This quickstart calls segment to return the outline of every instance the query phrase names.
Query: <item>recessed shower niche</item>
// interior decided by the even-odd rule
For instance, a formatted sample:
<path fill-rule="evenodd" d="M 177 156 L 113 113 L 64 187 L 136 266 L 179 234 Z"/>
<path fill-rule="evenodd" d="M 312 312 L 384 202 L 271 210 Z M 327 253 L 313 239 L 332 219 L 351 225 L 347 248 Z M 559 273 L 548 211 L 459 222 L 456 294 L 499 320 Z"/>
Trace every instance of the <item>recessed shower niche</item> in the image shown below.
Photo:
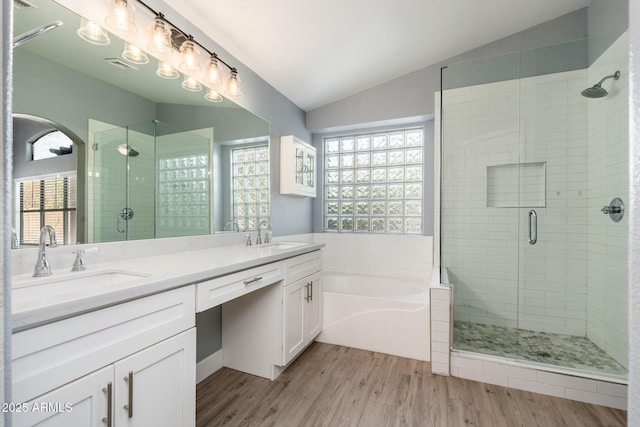
<path fill-rule="evenodd" d="M 522 163 L 487 166 L 486 181 L 487 207 L 513 208 L 518 207 L 546 207 L 546 162 L 536 162 L 534 163 Z"/>

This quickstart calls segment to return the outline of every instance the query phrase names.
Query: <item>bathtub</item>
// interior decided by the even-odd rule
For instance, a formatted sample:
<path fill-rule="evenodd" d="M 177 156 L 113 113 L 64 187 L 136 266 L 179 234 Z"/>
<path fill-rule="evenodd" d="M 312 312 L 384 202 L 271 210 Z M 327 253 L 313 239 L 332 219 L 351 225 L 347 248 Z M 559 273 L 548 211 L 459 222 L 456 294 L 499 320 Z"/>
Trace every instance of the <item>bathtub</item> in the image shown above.
<path fill-rule="evenodd" d="M 317 341 L 384 353 L 426 361 L 430 360 L 430 332 L 429 291 L 428 280 L 422 281 L 407 279 L 328 272 L 324 272 L 322 278 L 323 300 L 323 329 Z"/>

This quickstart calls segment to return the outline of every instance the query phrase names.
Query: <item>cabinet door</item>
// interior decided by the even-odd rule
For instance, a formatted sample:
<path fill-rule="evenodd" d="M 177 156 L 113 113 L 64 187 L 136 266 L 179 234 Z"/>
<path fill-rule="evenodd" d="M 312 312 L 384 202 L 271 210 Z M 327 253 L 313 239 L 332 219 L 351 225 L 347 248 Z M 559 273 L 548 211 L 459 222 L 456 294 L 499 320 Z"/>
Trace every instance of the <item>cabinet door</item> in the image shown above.
<path fill-rule="evenodd" d="M 303 349 L 305 344 L 304 339 L 304 306 L 306 303 L 305 299 L 307 294 L 307 283 L 304 279 L 292 283 L 283 288 L 284 292 L 284 346 L 283 365 L 285 365 Z"/>
<path fill-rule="evenodd" d="M 154 426 L 191 427 L 195 425 L 195 327 L 187 331 L 152 346 L 116 363 L 115 368 L 116 399 L 115 408 L 116 427 L 131 426 L 145 427 Z"/>
<path fill-rule="evenodd" d="M 305 328 L 305 342 L 308 343 L 312 341 L 321 331 L 322 327 L 322 298 L 321 277 L 321 273 L 317 273 L 303 280 L 308 283 L 309 289 L 309 297 L 304 306 Z"/>
<path fill-rule="evenodd" d="M 113 382 L 113 366 L 109 366 L 63 386 L 20 406 L 20 412 L 13 412 L 13 425 L 17 427 L 33 426 L 46 427 L 106 427 L 108 408 L 108 384 Z"/>

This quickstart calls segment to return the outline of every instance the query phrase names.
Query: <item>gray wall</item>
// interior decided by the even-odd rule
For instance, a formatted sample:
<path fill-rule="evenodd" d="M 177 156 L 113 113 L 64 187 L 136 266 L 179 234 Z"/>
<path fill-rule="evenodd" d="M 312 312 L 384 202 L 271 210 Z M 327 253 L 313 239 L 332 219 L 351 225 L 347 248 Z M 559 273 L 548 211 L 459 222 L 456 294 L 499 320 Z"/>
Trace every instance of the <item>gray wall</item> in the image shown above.
<path fill-rule="evenodd" d="M 590 65 L 629 27 L 629 0 L 592 0 L 589 6 L 588 22 L 589 38 L 589 65 Z"/>
<path fill-rule="evenodd" d="M 13 85 L 15 94 L 13 112 L 35 115 L 63 125 L 86 142 L 88 138 L 88 118 L 95 118 L 108 123 L 119 125 L 129 125 L 137 123 L 149 122 L 155 118 L 156 104 L 136 95 L 36 55 L 30 53 L 23 49 L 14 50 L 16 68 Z M 43 70 L 48 70 L 45 76 Z"/>

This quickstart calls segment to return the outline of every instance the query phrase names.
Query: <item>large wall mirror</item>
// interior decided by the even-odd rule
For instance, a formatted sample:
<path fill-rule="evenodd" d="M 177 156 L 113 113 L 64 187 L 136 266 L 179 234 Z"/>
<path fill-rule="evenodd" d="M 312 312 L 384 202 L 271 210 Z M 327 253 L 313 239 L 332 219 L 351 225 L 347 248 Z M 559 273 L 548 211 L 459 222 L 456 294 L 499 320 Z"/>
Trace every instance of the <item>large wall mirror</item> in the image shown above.
<path fill-rule="evenodd" d="M 59 241 L 72 244 L 243 231 L 256 228 L 260 222 L 269 219 L 269 123 L 227 99 L 213 103 L 205 98 L 205 91 L 191 92 L 182 88 L 182 75 L 175 79 L 160 78 L 156 73 L 158 61 L 150 56 L 147 64 L 133 64 L 122 58 L 125 42 L 111 33 L 109 45 L 92 45 L 76 35 L 82 18 L 52 0 L 30 0 L 31 7 L 14 7 L 14 35 L 20 35 L 58 20 L 63 24 L 15 47 L 13 76 L 14 148 L 13 204 L 14 248 L 37 243 L 39 229 L 46 224 L 55 227 Z M 34 154 L 38 149 L 46 155 Z"/>

